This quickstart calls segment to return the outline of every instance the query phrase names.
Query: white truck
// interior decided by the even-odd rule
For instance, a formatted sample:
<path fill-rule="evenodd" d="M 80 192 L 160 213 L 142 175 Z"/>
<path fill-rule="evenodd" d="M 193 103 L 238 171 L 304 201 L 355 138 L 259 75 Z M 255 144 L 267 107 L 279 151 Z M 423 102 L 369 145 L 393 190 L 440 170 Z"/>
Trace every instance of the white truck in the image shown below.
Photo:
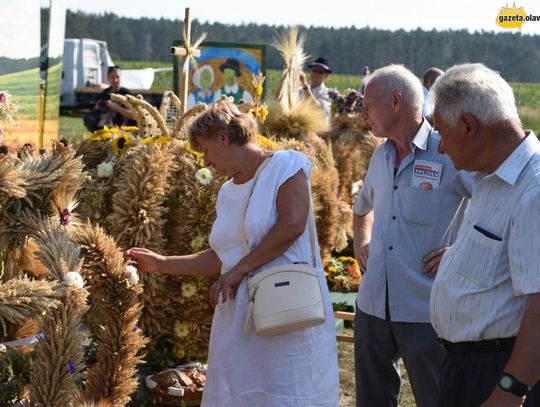
<path fill-rule="evenodd" d="M 108 67 L 114 65 L 110 55 L 105 41 L 84 38 L 78 39 L 69 38 L 64 40 L 64 50 L 62 72 L 60 105 L 63 110 L 72 110 L 92 108 L 98 99 L 103 89 L 107 84 L 107 73 Z M 155 106 L 160 106 L 162 92 L 150 90 L 154 77 L 154 68 L 145 68 L 147 69 L 129 70 L 122 69 L 122 79 L 121 86 L 127 88 L 134 94 L 142 94 L 145 99 Z"/>

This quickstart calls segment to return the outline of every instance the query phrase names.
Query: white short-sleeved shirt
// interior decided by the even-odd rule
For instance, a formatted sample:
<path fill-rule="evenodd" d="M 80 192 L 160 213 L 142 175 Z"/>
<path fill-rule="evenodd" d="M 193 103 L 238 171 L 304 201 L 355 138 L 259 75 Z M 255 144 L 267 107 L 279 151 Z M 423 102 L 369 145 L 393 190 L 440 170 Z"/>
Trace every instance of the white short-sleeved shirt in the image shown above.
<path fill-rule="evenodd" d="M 403 159 L 395 176 L 396 150 L 392 141 L 388 141 L 378 147 L 371 158 L 368 170 L 354 209 L 356 215 L 364 215 L 373 209 L 375 216 L 369 250 L 367 270 L 360 284 L 357 300 L 357 307 L 364 312 L 382 319 L 387 317 L 385 308 L 387 292 L 391 322 L 430 323 L 429 300 L 433 278 L 423 273 L 423 257 L 431 251 L 452 243 L 462 218 L 463 212 L 472 190 L 472 175 L 455 169 L 449 157 L 438 153 L 437 148 L 440 139 L 438 133 L 433 131 L 428 121 L 424 121 L 412 142 L 411 153 Z M 413 185 L 413 170 L 418 164 L 417 160 L 439 168 L 439 186 L 435 189 L 422 189 Z"/>
<path fill-rule="evenodd" d="M 530 303 L 530 294 L 540 292 L 540 143 L 534 134 L 530 134 L 499 167 L 492 175 L 478 174 L 474 191 L 456 241 L 443 257 L 431 292 L 431 321 L 439 336 L 452 342 L 475 341 L 515 336 L 518 332 L 522 318 Z"/>
<path fill-rule="evenodd" d="M 325 302 L 326 322 L 319 326 L 265 338 L 256 334 L 253 329 L 247 335 L 242 331 L 248 303 L 246 278 L 238 288 L 236 299 L 216 306 L 211 331 L 208 372 L 202 407 L 338 407 L 339 381 L 335 336 L 335 328 L 332 307 L 319 255 L 317 254 L 317 268 Z M 246 236 L 251 249 L 257 246 L 277 220 L 276 197 L 280 186 L 291 177 L 302 170 L 309 179 L 312 165 L 304 154 L 293 151 L 276 152 L 259 175 L 246 213 L 245 226 Z M 239 228 L 240 217 L 252 181 L 238 185 L 229 180 L 221 187 L 216 204 L 217 216 L 210 235 L 210 245 L 222 261 L 222 273 L 227 272 L 243 258 Z M 310 262 L 311 250 L 307 225 L 305 233 L 290 246 L 284 254 L 262 267 L 263 269 L 274 265 L 302 261 Z"/>

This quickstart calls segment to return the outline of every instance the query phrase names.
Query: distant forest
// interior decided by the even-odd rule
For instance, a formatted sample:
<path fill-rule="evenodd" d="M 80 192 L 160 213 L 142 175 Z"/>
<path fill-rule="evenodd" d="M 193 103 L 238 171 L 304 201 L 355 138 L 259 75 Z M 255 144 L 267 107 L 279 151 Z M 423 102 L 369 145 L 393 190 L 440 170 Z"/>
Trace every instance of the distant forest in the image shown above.
<path fill-rule="evenodd" d="M 522 82 L 540 82 L 540 36 L 530 36 L 512 32 L 497 34 L 486 32 L 470 33 L 466 30 L 450 31 L 426 31 L 419 29 L 408 32 L 403 30 L 393 31 L 365 28 L 339 28 L 301 27 L 300 31 L 306 34 L 306 52 L 314 57 L 323 56 L 328 58 L 334 71 L 342 74 L 359 75 L 366 64 L 373 69 L 392 63 L 404 64 L 419 76 L 429 67 L 438 66 L 444 69 L 461 62 L 481 62 L 498 71 L 509 81 Z M 93 38 L 107 41 L 109 50 L 113 59 L 170 62 L 169 48 L 173 40 L 180 40 L 183 22 L 178 20 L 140 18 L 136 19 L 121 17 L 108 13 L 99 15 L 67 11 L 66 38 Z M 285 31 L 288 27 L 248 24 L 230 25 L 218 23 L 203 23 L 194 19 L 192 23 L 192 38 L 196 39 L 201 32 L 208 32 L 207 41 L 219 41 L 267 44 L 267 69 L 281 69 L 283 63 L 276 50 L 269 45 L 274 38 Z"/>

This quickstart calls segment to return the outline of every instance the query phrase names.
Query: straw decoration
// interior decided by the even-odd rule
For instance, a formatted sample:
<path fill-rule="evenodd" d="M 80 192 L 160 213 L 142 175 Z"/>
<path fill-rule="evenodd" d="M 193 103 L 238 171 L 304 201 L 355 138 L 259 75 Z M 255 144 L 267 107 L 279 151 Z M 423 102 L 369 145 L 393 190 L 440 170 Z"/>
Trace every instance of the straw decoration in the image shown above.
<path fill-rule="evenodd" d="M 51 309 L 59 306 L 59 301 L 63 295 L 61 292 L 57 283 L 41 280 L 31 281 L 27 279 L 12 279 L 0 285 L 0 336 L 6 336 L 7 332 L 8 323 L 15 324 L 22 324 L 31 317 L 35 318 L 43 315 Z"/>
<path fill-rule="evenodd" d="M 137 325 L 141 312 L 141 304 L 139 299 L 142 289 L 135 275 L 126 273 L 126 263 L 120 250 L 113 239 L 99 227 L 93 227 L 88 223 L 74 233 L 75 240 L 82 245 L 85 260 L 82 269 L 91 297 L 90 319 L 99 321 L 99 325 L 92 326 L 94 334 L 98 339 L 97 362 L 87 371 L 84 394 L 85 400 L 100 403 L 106 402 L 113 406 L 124 406 L 129 403 L 131 394 L 135 391 L 138 385 L 136 374 L 138 365 L 142 360 L 140 352 L 147 342 Z"/>

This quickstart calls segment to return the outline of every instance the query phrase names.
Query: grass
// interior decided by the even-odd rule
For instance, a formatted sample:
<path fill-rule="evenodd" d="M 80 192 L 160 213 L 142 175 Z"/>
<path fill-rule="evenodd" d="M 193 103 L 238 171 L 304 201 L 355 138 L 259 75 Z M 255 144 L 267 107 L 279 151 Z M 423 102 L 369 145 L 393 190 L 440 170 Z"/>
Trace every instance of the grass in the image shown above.
<path fill-rule="evenodd" d="M 338 345 L 339 369 L 340 373 L 340 407 L 355 407 L 355 390 L 354 367 L 354 351 L 352 343 L 339 342 Z M 408 379 L 407 373 L 403 365 L 401 366 L 402 378 L 402 385 L 398 405 L 401 407 L 415 407 L 416 405 Z M 352 335 L 352 329 L 348 329 L 346 328 L 344 333 L 348 335 Z"/>
<path fill-rule="evenodd" d="M 84 125 L 82 116 L 73 116 L 61 115 L 59 123 L 59 137 L 63 137 L 71 141 L 76 143 L 82 139 L 86 135 L 90 133 Z"/>

